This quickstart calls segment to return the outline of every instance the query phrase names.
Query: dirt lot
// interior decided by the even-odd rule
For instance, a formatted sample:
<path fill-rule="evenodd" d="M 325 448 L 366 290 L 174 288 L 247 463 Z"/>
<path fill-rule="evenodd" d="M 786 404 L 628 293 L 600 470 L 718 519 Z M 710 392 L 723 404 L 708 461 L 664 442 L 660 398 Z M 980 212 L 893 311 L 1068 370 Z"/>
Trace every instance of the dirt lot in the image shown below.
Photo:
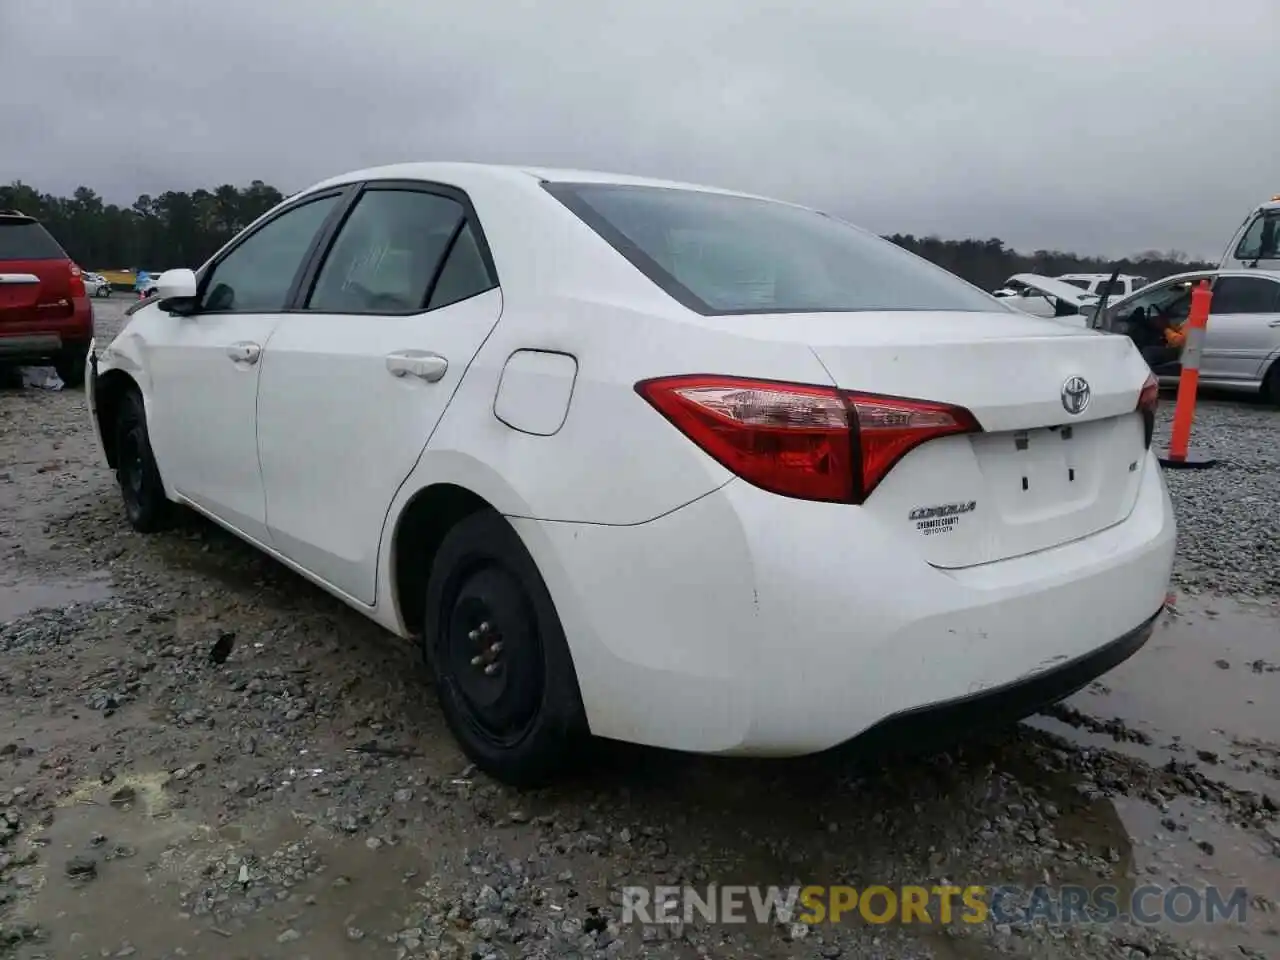
<path fill-rule="evenodd" d="M 865 774 L 845 756 L 778 762 L 721 761 L 626 748 L 610 749 L 595 772 L 553 790 L 519 795 L 471 771 L 447 734 L 415 652 L 285 570 L 198 519 L 153 539 L 131 533 L 89 430 L 82 393 L 0 388 L 0 954 L 21 958 L 672 957 L 1025 958 L 1280 957 L 1280 513 L 1280 414 L 1251 403 L 1208 401 L 1199 410 L 1195 435 L 1227 460 L 1217 471 L 1170 475 L 1182 527 L 1176 607 L 1141 654 L 1048 716 L 943 756 Z M 687 884 L 1087 884 L 1248 887 L 1244 924 L 1074 925 L 1010 922 L 897 925 L 621 925 L 621 885 Z M 124 300 L 98 304 L 99 337 L 118 330 Z"/>

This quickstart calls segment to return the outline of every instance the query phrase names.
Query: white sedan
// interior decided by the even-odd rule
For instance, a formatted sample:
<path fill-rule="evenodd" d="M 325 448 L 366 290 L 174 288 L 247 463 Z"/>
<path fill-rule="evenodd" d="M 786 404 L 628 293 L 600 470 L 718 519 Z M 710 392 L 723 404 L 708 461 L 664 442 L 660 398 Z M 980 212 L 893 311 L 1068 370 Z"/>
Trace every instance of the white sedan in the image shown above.
<path fill-rule="evenodd" d="M 1174 515 L 1151 445 L 1156 386 L 1129 340 L 1022 315 L 960 279 L 866 232 L 799 206 L 719 190 L 600 174 L 460 164 L 412 164 L 350 173 L 315 185 L 261 217 L 198 271 L 168 270 L 116 339 L 90 358 L 89 406 L 133 526 L 157 531 L 178 503 L 199 511 L 424 650 L 450 728 L 477 765 L 510 783 L 540 782 L 579 757 L 588 735 L 714 754 L 799 755 L 854 739 L 911 747 L 922 723 L 957 737 L 969 721 L 1013 720 L 1073 691 L 1139 649 L 1164 603 L 1175 543 Z"/>

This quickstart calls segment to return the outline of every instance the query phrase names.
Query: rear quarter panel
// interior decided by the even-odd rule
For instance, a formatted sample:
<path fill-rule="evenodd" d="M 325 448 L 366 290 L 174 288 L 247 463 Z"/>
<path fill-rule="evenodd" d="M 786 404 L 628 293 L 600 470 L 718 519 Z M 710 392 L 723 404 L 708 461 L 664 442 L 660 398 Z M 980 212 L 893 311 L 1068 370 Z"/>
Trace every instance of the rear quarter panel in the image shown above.
<path fill-rule="evenodd" d="M 441 470 L 470 460 L 479 477 L 499 476 L 511 494 L 505 503 L 493 503 L 506 514 L 537 519 L 627 525 L 643 523 L 686 504 L 725 484 L 733 476 L 689 441 L 635 391 L 635 383 L 648 378 L 685 373 L 718 373 L 825 384 L 831 381 L 810 349 L 800 344 L 784 344 L 705 329 L 693 318 L 647 315 L 607 302 L 552 298 L 522 306 L 508 302 L 501 321 L 472 364 L 418 465 L 416 483 L 434 483 Z M 563 426 L 549 437 L 514 430 L 495 416 L 494 404 L 505 363 L 518 350 L 550 351 L 572 355 L 577 361 L 576 380 Z"/>

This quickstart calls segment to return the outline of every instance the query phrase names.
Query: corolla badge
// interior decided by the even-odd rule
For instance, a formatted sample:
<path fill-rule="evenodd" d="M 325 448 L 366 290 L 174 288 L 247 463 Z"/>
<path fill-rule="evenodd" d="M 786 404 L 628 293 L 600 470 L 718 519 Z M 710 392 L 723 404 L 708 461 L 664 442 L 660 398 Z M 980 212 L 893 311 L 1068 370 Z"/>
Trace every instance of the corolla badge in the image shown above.
<path fill-rule="evenodd" d="M 1078 376 L 1069 377 L 1063 384 L 1061 391 L 1061 400 L 1064 408 L 1069 414 L 1080 415 L 1088 406 L 1091 398 L 1091 388 L 1086 380 Z"/>

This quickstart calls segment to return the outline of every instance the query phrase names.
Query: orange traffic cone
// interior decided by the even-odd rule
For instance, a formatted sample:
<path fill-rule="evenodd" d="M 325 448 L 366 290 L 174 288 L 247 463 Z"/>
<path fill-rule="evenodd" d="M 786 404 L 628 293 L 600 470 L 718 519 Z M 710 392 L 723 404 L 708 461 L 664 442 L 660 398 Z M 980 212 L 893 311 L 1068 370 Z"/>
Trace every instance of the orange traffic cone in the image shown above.
<path fill-rule="evenodd" d="M 1189 446 L 1198 386 L 1198 373 L 1212 295 L 1208 281 L 1203 279 L 1192 291 L 1190 311 L 1186 324 L 1186 337 L 1181 356 L 1181 369 L 1169 448 L 1157 457 L 1164 467 L 1178 469 L 1200 469 L 1214 466 L 1218 460 L 1190 451 Z"/>

